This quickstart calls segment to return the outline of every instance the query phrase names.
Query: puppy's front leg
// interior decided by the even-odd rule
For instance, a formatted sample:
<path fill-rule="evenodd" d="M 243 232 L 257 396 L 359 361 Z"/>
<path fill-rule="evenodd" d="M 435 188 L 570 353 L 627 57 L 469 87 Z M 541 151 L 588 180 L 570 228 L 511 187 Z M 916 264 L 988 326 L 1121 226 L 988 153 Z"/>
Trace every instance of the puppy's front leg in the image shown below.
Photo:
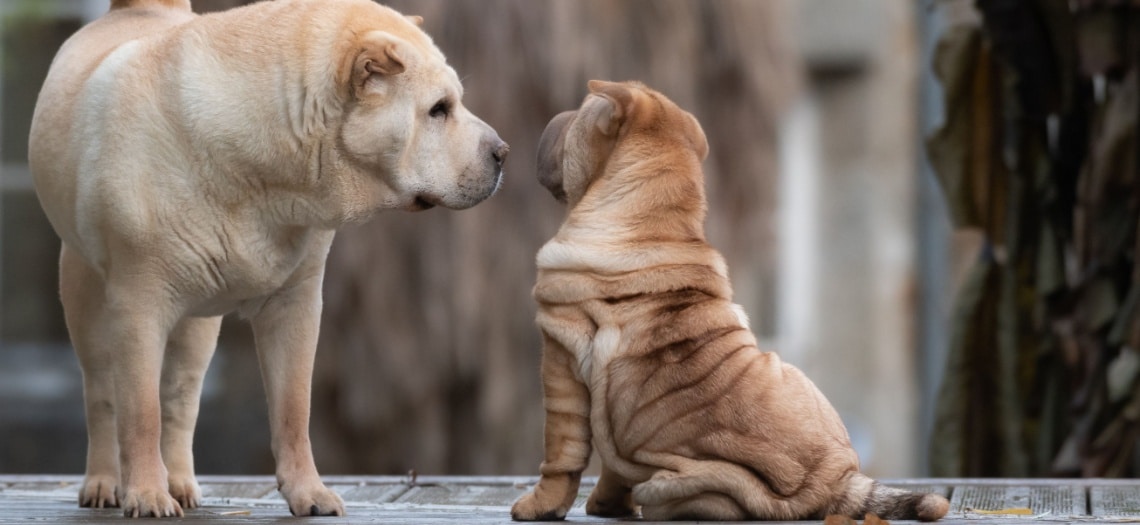
<path fill-rule="evenodd" d="M 345 515 L 344 504 L 340 497 L 321 483 L 313 458 L 308 430 L 310 416 L 311 384 L 318 334 L 321 305 L 322 262 L 319 269 L 309 277 L 267 299 L 252 319 L 255 341 L 268 401 L 272 449 L 275 458 L 278 487 L 294 515 Z"/>
<path fill-rule="evenodd" d="M 586 468 L 591 451 L 591 433 L 589 423 L 590 400 L 588 388 L 576 377 L 575 369 L 577 362 L 571 352 L 544 333 L 542 375 L 546 415 L 544 436 L 545 458 L 540 468 L 541 477 L 533 491 L 525 495 L 513 505 L 511 513 L 513 519 L 521 521 L 547 521 L 564 519 L 577 496 L 582 471 Z"/>

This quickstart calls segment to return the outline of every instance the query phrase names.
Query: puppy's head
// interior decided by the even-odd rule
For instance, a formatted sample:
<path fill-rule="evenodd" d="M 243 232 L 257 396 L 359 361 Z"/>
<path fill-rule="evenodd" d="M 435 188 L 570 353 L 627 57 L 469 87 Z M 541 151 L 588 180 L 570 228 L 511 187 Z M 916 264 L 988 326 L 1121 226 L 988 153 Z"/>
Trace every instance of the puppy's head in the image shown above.
<path fill-rule="evenodd" d="M 454 209 L 470 207 L 490 196 L 499 188 L 502 166 L 509 149 L 493 129 L 465 108 L 462 102 L 463 88 L 456 73 L 447 63 L 444 56 L 421 29 L 419 17 L 405 17 L 387 8 L 372 3 L 368 8 L 374 22 L 346 31 L 341 80 L 348 102 L 338 144 L 345 156 L 366 172 L 375 174 L 395 197 L 387 206 L 416 210 L 438 205 Z"/>
<path fill-rule="evenodd" d="M 619 83 L 593 80 L 588 83 L 590 92 L 578 109 L 561 113 L 549 122 L 540 139 L 537 162 L 538 181 L 549 190 L 556 199 L 573 207 L 584 197 L 592 184 L 606 173 L 619 172 L 624 166 L 656 155 L 670 158 L 685 157 L 700 162 L 708 155 L 707 140 L 697 120 L 663 95 L 637 82 Z"/>

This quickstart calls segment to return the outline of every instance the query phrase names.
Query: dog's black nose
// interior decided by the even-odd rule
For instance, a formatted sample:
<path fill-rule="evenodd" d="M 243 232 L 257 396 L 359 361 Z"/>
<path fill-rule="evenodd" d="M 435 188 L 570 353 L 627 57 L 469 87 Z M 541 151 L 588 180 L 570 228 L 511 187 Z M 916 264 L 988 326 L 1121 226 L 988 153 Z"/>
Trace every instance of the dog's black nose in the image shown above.
<path fill-rule="evenodd" d="M 505 161 L 510 149 L 508 144 L 500 140 L 499 140 L 497 145 L 492 150 L 492 157 L 497 164 L 501 167 Z"/>

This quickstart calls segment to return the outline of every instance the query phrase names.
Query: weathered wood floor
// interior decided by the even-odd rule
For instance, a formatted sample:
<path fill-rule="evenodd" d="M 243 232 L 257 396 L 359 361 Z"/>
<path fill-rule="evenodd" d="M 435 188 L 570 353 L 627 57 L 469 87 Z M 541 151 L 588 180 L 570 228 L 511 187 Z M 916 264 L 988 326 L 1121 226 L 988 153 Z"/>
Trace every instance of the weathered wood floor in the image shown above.
<path fill-rule="evenodd" d="M 325 482 L 345 499 L 349 517 L 291 518 L 272 477 L 201 476 L 205 507 L 188 512 L 184 521 L 223 523 L 272 523 L 289 521 L 307 523 L 510 524 L 509 506 L 537 480 L 532 477 L 422 477 L 415 479 L 396 477 L 326 477 Z M 981 523 L 1140 523 L 1140 480 L 1008 480 L 919 479 L 913 480 L 885 480 L 889 485 L 942 493 L 951 499 L 951 512 L 943 522 L 948 524 Z M 81 509 L 76 506 L 79 476 L 0 476 L 0 523 L 104 523 L 125 520 L 118 509 Z M 568 522 L 618 522 L 584 515 L 583 504 L 596 479 L 586 479 Z"/>

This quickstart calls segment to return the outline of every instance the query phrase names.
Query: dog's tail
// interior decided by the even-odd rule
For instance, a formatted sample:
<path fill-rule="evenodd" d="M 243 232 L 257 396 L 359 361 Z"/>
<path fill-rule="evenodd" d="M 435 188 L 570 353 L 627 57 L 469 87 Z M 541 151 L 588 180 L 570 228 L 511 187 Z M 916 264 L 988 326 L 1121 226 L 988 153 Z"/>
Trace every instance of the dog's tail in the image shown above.
<path fill-rule="evenodd" d="M 131 8 L 165 8 L 189 11 L 191 10 L 190 0 L 111 0 L 111 10 Z"/>
<path fill-rule="evenodd" d="M 943 517 L 949 511 L 949 502 L 941 495 L 908 491 L 884 486 L 876 481 L 871 481 L 871 490 L 864 501 L 863 510 L 857 514 L 860 518 L 869 513 L 873 513 L 885 520 L 909 520 L 934 521 Z"/>

